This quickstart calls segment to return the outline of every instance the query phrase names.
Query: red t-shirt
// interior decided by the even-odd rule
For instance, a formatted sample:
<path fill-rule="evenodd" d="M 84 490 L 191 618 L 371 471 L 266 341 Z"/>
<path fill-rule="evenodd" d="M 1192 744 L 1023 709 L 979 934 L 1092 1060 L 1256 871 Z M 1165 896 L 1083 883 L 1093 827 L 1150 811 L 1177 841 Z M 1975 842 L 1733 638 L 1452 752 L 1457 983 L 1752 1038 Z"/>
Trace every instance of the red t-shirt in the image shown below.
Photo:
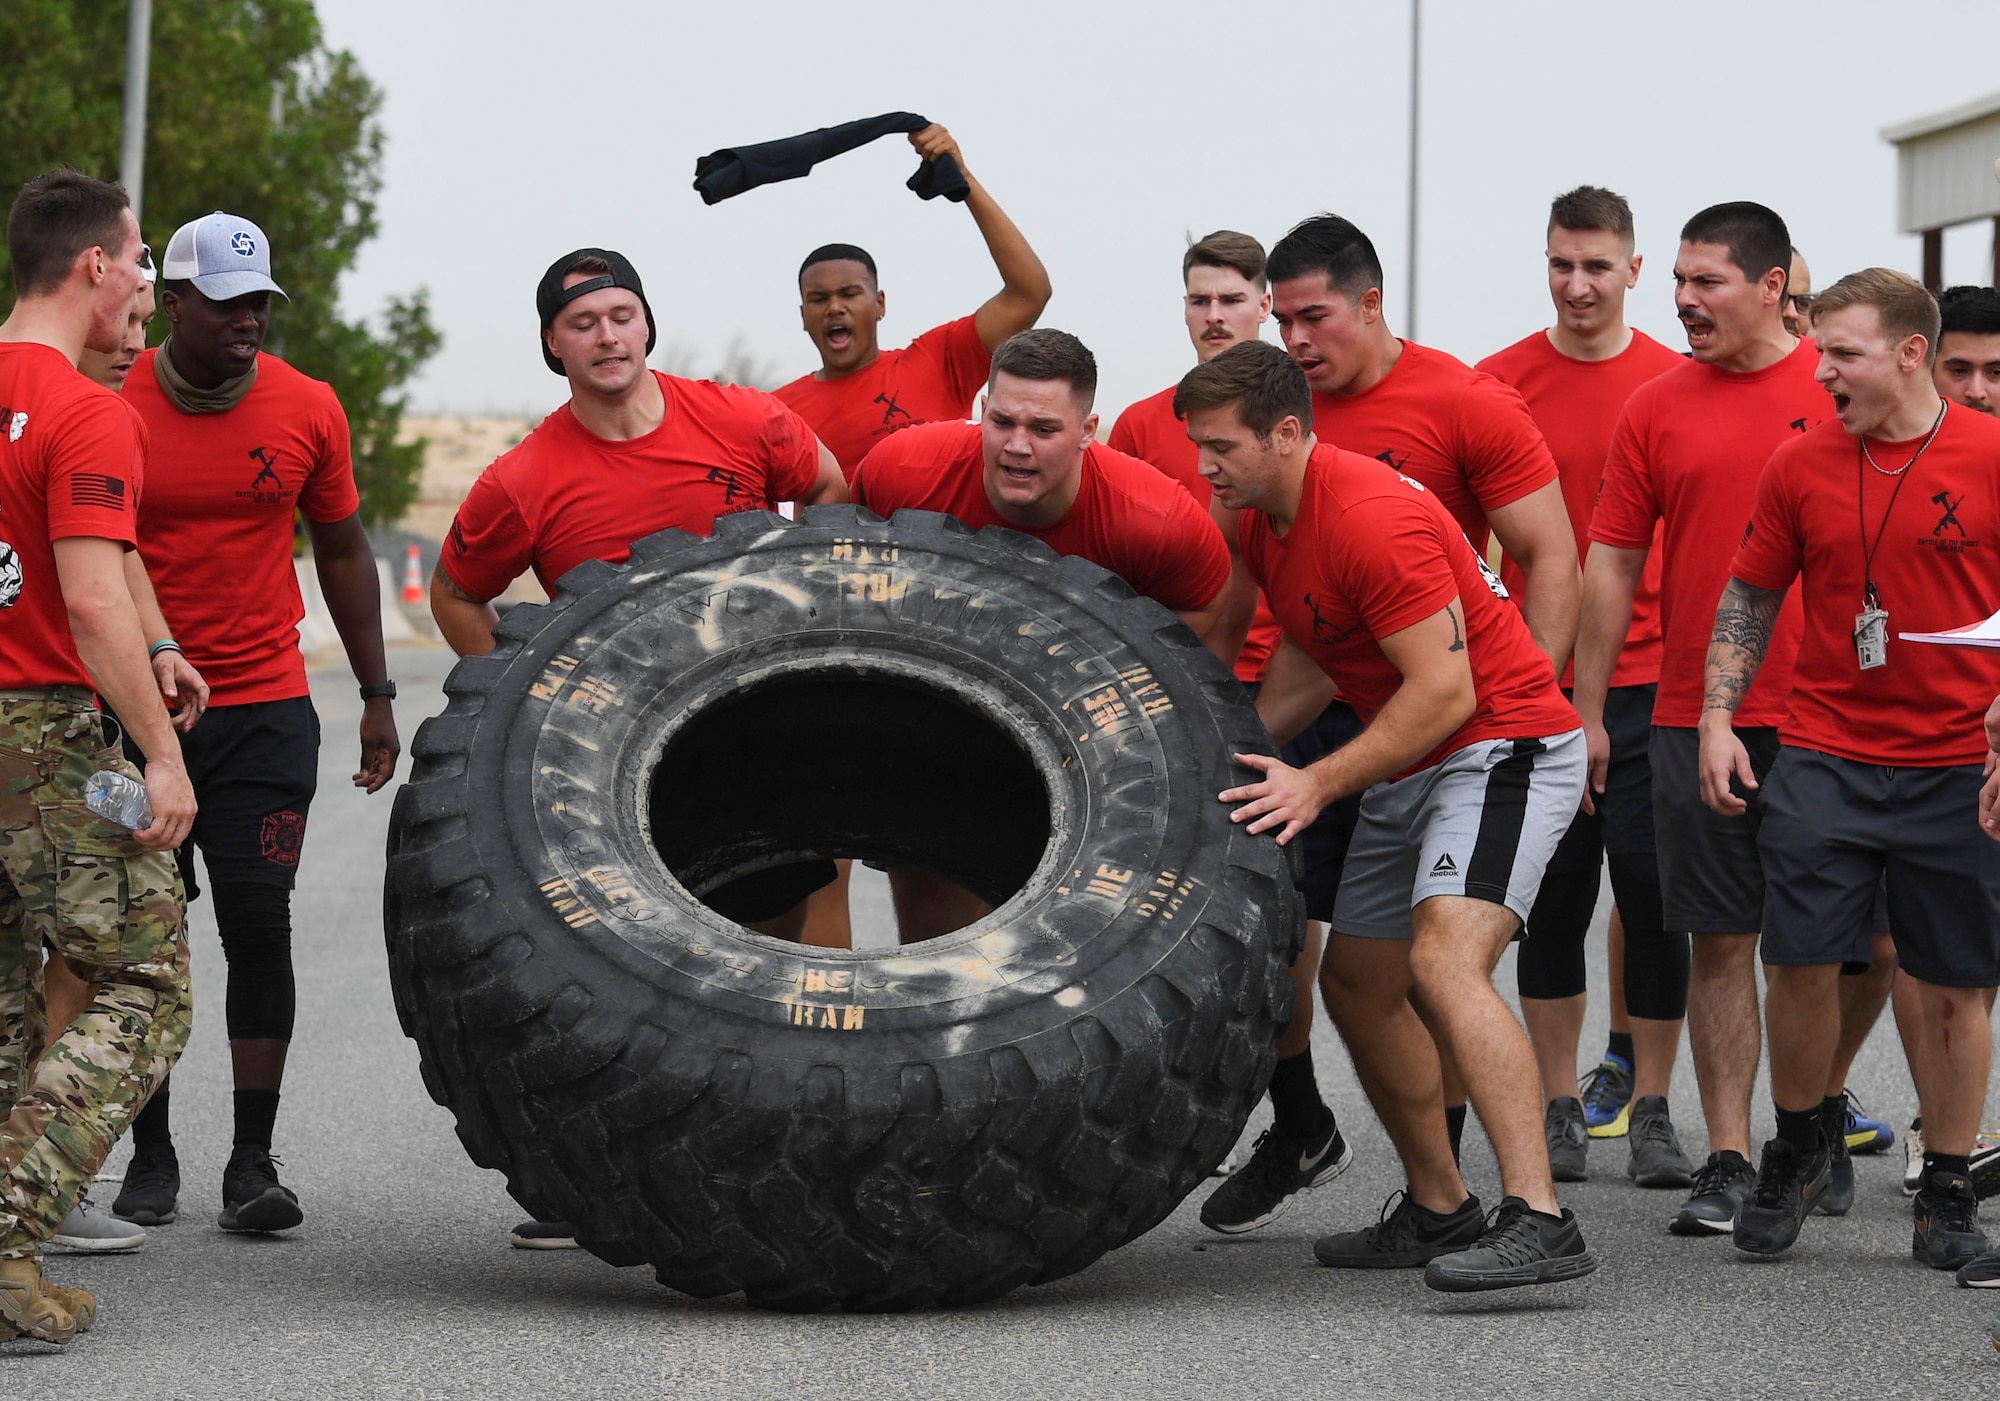
<path fill-rule="evenodd" d="M 1119 417 L 1106 440 L 1111 448 L 1148 463 L 1182 485 L 1205 510 L 1210 504 L 1213 486 L 1198 472 L 1197 451 L 1182 421 L 1174 415 L 1173 406 L 1177 385 L 1130 405 Z M 1283 635 L 1260 591 L 1247 637 L 1235 663 L 1235 675 L 1247 684 L 1259 682 Z"/>
<path fill-rule="evenodd" d="M 441 550 L 440 563 L 456 586 L 477 597 L 494 598 L 531 566 L 545 590 L 553 594 L 557 579 L 588 560 L 623 563 L 634 540 L 671 527 L 707 536 L 720 515 L 774 508 L 811 490 L 819 471 L 818 444 L 804 421 L 769 394 L 747 388 L 654 373 L 666 399 L 661 424 L 641 438 L 612 442 L 589 432 L 565 403 L 482 473 L 461 505 Z"/>
<path fill-rule="evenodd" d="M 148 483 L 139 512 L 140 547 L 163 614 L 184 651 L 211 687 L 211 704 L 233 705 L 305 696 L 309 690 L 297 629 L 305 611 L 293 560 L 294 510 L 321 524 L 344 520 L 359 510 L 346 417 L 332 389 L 271 355 L 258 355 L 256 381 L 243 401 L 221 414 L 185 414 L 174 408 L 159 386 L 154 365 L 157 348 L 138 357 L 122 392 L 148 428 Z"/>
<path fill-rule="evenodd" d="M 1556 464 L 1522 398 L 1514 389 L 1440 351 L 1404 340 L 1402 353 L 1388 375 L 1358 395 L 1313 395 L 1315 430 L 1322 442 L 1380 460 L 1427 487 L 1456 520 L 1474 549 L 1484 555 L 1491 534 L 1486 512 L 1510 504 L 1559 479 Z"/>
<path fill-rule="evenodd" d="M 774 391 L 777 397 L 801 416 L 835 456 L 850 481 L 865 456 L 882 438 L 918 424 L 966 419 L 974 396 L 989 378 L 992 357 L 978 336 L 974 318 L 969 316 L 925 332 L 904 349 L 879 351 L 877 358 L 861 371 L 830 380 L 806 375 Z"/>
<path fill-rule="evenodd" d="M 1186 491 L 1143 462 L 1094 442 L 1084 449 L 1080 493 L 1065 516 L 1053 526 L 1033 531 L 1004 520 L 986 495 L 981 430 L 978 424 L 932 424 L 900 433 L 870 452 L 853 478 L 854 501 L 885 517 L 902 508 L 948 513 L 974 529 L 998 525 L 1034 536 L 1062 555 L 1082 556 L 1119 576 L 1135 590 L 1176 611 L 1192 611 L 1210 604 L 1227 583 L 1230 567 L 1228 548 L 1217 525 Z"/>
<path fill-rule="evenodd" d="M 1682 356 L 1635 329 L 1625 351 L 1601 362 L 1572 359 L 1553 346 L 1546 332 L 1538 332 L 1479 362 L 1477 368 L 1514 387 L 1524 399 L 1556 462 L 1580 561 L 1588 555 L 1588 523 L 1597 501 L 1610 441 L 1625 401 L 1640 384 L 1685 363 Z M 1660 557 L 1657 549 L 1650 554 L 1635 595 L 1632 619 L 1611 683 L 1614 687 L 1653 684 L 1659 679 L 1661 648 L 1659 613 Z M 1525 581 L 1519 566 L 1508 556 L 1501 563 L 1502 581 L 1519 597 Z M 1571 685 L 1570 670 L 1566 668 L 1562 684 Z"/>
<path fill-rule="evenodd" d="M 1263 512 L 1244 511 L 1238 523 L 1242 556 L 1263 587 L 1286 634 L 1318 663 L 1365 722 L 1370 722 L 1401 686 L 1403 677 L 1376 641 L 1434 616 L 1456 596 L 1461 602 L 1476 696 L 1476 710 L 1460 729 L 1401 776 L 1430 767 L 1470 744 L 1489 739 L 1544 737 L 1577 729 L 1579 716 L 1560 692 L 1549 658 L 1540 651 L 1497 576 L 1473 550 L 1456 521 L 1427 489 L 1365 457 L 1321 443 L 1310 457 L 1298 517 L 1281 539 Z"/>
<path fill-rule="evenodd" d="M 1782 742 L 1869 764 L 1903 768 L 1977 764 L 1986 756 L 1983 716 L 2000 687 L 2000 653 L 1977 647 L 1903 642 L 1898 633 L 1943 631 L 1983 620 L 2000 607 L 2000 421 L 1952 404 L 1932 446 L 1898 479 L 1864 465 L 1856 441 L 1830 421 L 1780 446 L 1761 475 L 1749 531 L 1728 572 L 1751 586 L 1777 590 L 1798 581 L 1805 627 L 1781 733 Z M 1860 670 L 1852 631 L 1871 573 L 1888 616 L 1887 663 Z M 1868 442 L 1875 462 L 1892 469 L 1910 459 L 1924 439 L 1898 443 Z M 1870 568 L 1864 569 L 1863 526 L 1870 541 L 1880 532 Z"/>
<path fill-rule="evenodd" d="M 130 546 L 136 541 L 136 504 L 144 463 L 134 425 L 110 391 L 83 376 L 61 352 L 45 344 L 0 342 L 0 689 L 93 685 L 75 647 L 55 562 L 54 541 L 81 537 L 104 538 Z"/>
<path fill-rule="evenodd" d="M 1813 379 L 1818 355 L 1810 341 L 1802 341 L 1790 356 L 1760 371 L 1741 375 L 1690 360 L 1634 390 L 1614 433 L 1589 537 L 1596 542 L 1631 549 L 1652 547 L 1660 523 L 1662 659 L 1654 725 L 1689 728 L 1699 724 L 1714 611 L 1751 514 L 1759 472 L 1777 446 L 1830 416 L 1831 398 Z M 1784 716 L 1800 634 L 1799 600 L 1792 596 L 1779 615 L 1764 663 L 1734 722 L 1739 727 L 1775 727 Z"/>

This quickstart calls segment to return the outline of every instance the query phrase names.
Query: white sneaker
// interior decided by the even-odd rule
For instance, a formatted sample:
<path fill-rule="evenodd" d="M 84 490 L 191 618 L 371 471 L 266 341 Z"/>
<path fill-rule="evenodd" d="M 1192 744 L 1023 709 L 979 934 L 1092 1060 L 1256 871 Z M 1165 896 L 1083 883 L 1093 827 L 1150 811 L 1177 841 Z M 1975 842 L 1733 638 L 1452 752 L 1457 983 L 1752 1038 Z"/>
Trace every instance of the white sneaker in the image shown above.
<path fill-rule="evenodd" d="M 1904 1137 L 1906 1156 L 1906 1165 L 1902 1180 L 1902 1194 L 1907 1197 L 1915 1197 L 1921 1187 L 1923 1178 L 1924 1149 L 1921 1115 L 1913 1120 Z"/>
<path fill-rule="evenodd" d="M 93 1208 L 87 1199 L 81 1200 L 62 1222 L 50 1242 L 79 1252 L 114 1253 L 137 1251 L 146 1243 L 146 1232 L 142 1227 Z"/>

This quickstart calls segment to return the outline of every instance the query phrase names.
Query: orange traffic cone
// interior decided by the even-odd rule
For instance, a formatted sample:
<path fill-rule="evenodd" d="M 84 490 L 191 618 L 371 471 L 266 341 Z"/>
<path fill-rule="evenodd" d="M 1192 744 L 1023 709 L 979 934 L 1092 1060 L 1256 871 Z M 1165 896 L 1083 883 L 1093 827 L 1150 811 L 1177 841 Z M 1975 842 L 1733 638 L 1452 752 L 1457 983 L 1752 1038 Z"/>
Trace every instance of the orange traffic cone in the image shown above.
<path fill-rule="evenodd" d="M 413 544 L 408 547 L 402 589 L 402 602 L 407 605 L 422 605 L 424 596 L 419 547 Z"/>

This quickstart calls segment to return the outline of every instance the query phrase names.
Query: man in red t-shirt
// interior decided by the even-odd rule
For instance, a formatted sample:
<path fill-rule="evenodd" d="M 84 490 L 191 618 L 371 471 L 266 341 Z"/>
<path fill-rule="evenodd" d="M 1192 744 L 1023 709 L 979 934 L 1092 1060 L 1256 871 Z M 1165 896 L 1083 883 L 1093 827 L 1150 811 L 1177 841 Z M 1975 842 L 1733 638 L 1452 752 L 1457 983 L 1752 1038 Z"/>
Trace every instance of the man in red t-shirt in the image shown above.
<path fill-rule="evenodd" d="M 1813 380 L 1814 354 L 1783 329 L 1782 310 L 1791 245 L 1783 220 L 1763 205 L 1741 202 L 1706 208 L 1684 226 L 1674 268 L 1677 307 L 1692 349 L 1692 361 L 1651 380 L 1630 395 L 1613 437 L 1591 531 L 1575 670 L 1575 698 L 1591 746 L 1593 786 L 1603 784 L 1609 749 L 1604 707 L 1656 535 L 1661 556 L 1661 670 L 1649 749 L 1665 928 L 1694 934 L 1688 1022 L 1711 1151 L 1669 1228 L 1682 1235 L 1725 1234 L 1755 1182 L 1749 1152 L 1749 1104 L 1759 1053 L 1754 947 L 1764 908 L 1765 882 L 1755 847 L 1761 799 L 1741 817 L 1723 818 L 1703 805 L 1696 771 L 1703 663 L 1715 603 L 1750 515 L 1758 467 L 1778 445 L 1825 418 L 1829 401 Z M 1763 774 L 1775 756 L 1800 630 L 1795 601 L 1779 617 L 1762 677 L 1734 718 Z"/>
<path fill-rule="evenodd" d="M 1885 881 L 1897 961 L 1917 992 L 1918 1026 L 1905 1029 L 1924 1124 L 1923 1176 L 1914 1204 L 1914 1255 L 1934 1268 L 1957 1269 L 1986 1250 L 1969 1169 L 1990 1073 L 1990 1014 L 2000 977 L 2000 848 L 1983 838 L 1975 821 L 1987 753 L 1983 716 L 2000 680 L 2000 659 L 1981 647 L 1924 645 L 1922 637 L 1984 620 L 2000 597 L 2000 423 L 1943 402 L 1931 378 L 1940 317 L 1933 298 L 1907 274 L 1874 267 L 1837 280 L 1810 307 L 1821 381 L 1837 418 L 1782 443 L 1765 468 L 1708 639 L 1698 765 L 1702 798 L 1717 813 L 1739 818 L 1748 808 L 1740 790 L 1759 792 L 1766 813 L 1756 839 L 1767 883 L 1761 942 L 1776 1136 L 1764 1144 L 1755 1190 L 1736 1215 L 1732 1239 L 1741 1250 L 1767 1256 L 1786 1251 L 1829 1187 L 1843 1106 L 1824 1096 L 1839 1040 L 1842 966 L 1870 957 L 1877 887 Z M 1775 762 L 1760 770 L 1731 720 L 1752 690 L 1792 583 L 1798 582 L 1803 625 Z"/>
<path fill-rule="evenodd" d="M 1278 1058 L 1268 1089 L 1274 1120 L 1244 1164 L 1201 1205 L 1202 1224 L 1225 1234 L 1241 1234 L 1268 1224 L 1286 1211 L 1295 1192 L 1325 1185 L 1351 1165 L 1352 1156 L 1318 1087 L 1310 1046 L 1313 1017 L 1313 986 L 1323 949 L 1324 923 L 1312 918 L 1306 943 L 1291 970 L 1298 996 L 1293 1017 L 1278 1042 Z M 1211 486 L 1198 469 L 1197 452 L 1173 406 L 1178 383 L 1125 409 L 1107 438 L 1111 447 L 1147 462 L 1181 483 L 1217 519 L 1232 555 L 1231 597 L 1222 624 L 1224 640 L 1245 636 L 1234 662 L 1238 679 L 1255 688 L 1283 636 L 1236 550 L 1236 514 L 1213 502 Z M 1222 229 L 1191 245 L 1183 257 L 1184 321 L 1201 364 L 1234 345 L 1257 339 L 1271 307 L 1263 246 L 1249 235 Z M 1334 832 L 1342 850 L 1358 813 L 1358 797 L 1330 805 L 1315 824 L 1316 832 Z M 1333 746 L 1310 730 L 1285 747 L 1286 760 L 1302 768 Z M 1335 722 L 1351 721 L 1351 710 L 1333 706 Z M 1320 848 L 1318 835 L 1305 838 L 1308 851 Z M 1337 871 L 1324 894 L 1329 904 Z"/>
<path fill-rule="evenodd" d="M 822 360 L 821 368 L 778 389 L 775 394 L 807 421 L 850 478 L 870 449 L 888 435 L 917 424 L 966 418 L 974 394 L 987 381 L 991 352 L 1010 336 L 1035 324 L 1051 295 L 1048 274 L 1023 235 L 966 167 L 956 141 L 942 125 L 933 124 L 909 137 L 926 162 L 948 155 L 957 161 L 969 187 L 965 203 L 1003 279 L 1003 287 L 972 314 L 929 331 L 901 350 L 880 349 L 877 326 L 887 313 L 874 259 L 863 249 L 844 243 L 825 244 L 808 255 L 798 271 L 802 321 Z"/>
<path fill-rule="evenodd" d="M 707 536 L 721 514 L 773 509 L 782 501 L 822 504 L 848 499 L 839 464 L 797 415 L 763 391 L 668 376 L 645 365 L 658 334 L 640 278 L 628 259 L 612 249 L 583 248 L 557 259 L 544 273 L 536 292 L 542 360 L 569 383 L 570 399 L 482 473 L 462 503 L 447 534 L 431 584 L 430 607 L 444 640 L 461 656 L 490 653 L 499 616 L 490 602 L 529 569 L 552 595 L 564 574 L 588 560 L 623 563 L 639 538 L 672 527 Z M 834 877 L 830 862 L 782 868 L 765 879 L 737 883 L 717 910 L 761 932 L 796 939 L 804 926 L 804 898 Z M 529 1249 L 575 1248 L 568 1223 L 528 1221 L 511 1233 L 512 1244 Z"/>
<path fill-rule="evenodd" d="M 1689 961 L 1688 937 L 1662 929 L 1658 870 L 1653 841 L 1648 743 L 1659 668 L 1658 557 L 1649 562 L 1606 704 L 1606 725 L 1614 735 L 1604 791 L 1587 797 L 1549 866 L 1518 955 L 1517 971 L 1522 1010 L 1540 1064 L 1552 1167 L 1558 1181 L 1585 1180 L 1587 1137 L 1625 1134 L 1629 1115 L 1641 1121 L 1630 1136 L 1629 1175 L 1642 1187 L 1686 1187 L 1692 1174 L 1668 1115 L 1667 1096 L 1685 1010 Z M 1683 363 L 1682 357 L 1625 323 L 1625 297 L 1641 273 L 1631 209 L 1622 195 L 1585 185 L 1554 200 L 1547 230 L 1547 274 L 1556 323 L 1479 362 L 1478 369 L 1514 387 L 1526 402 L 1558 465 L 1562 495 L 1579 557 L 1588 552 L 1588 522 L 1597 498 L 1610 439 L 1625 400 L 1640 384 Z M 1615 900 L 1611 950 L 1611 1044 L 1578 1097 L 1575 1062 L 1586 1004 L 1584 947 L 1607 858 Z M 1501 567 L 1511 591 L 1522 587 L 1520 572 L 1509 557 Z"/>
<path fill-rule="evenodd" d="M 123 564 L 136 539 L 135 503 L 145 470 L 133 421 L 112 393 L 76 372 L 83 352 L 115 350 L 142 279 L 145 247 L 122 189 L 61 169 L 29 180 L 10 207 L 6 230 L 16 301 L 0 331 L 0 1107 L 0 1339 L 21 1334 L 62 1345 L 96 1318 L 92 1295 L 43 1280 L 39 1252 L 76 1205 L 132 1114 L 165 1075 L 187 1040 L 190 1013 L 184 903 L 170 853 L 197 815 L 196 801 L 153 673 Z M 82 1013 L 73 1007 L 45 1050 L 41 972 L 45 944 L 92 985 Z M 106 770 L 143 787 L 152 817 L 135 831 L 89 808 L 90 779 Z M 92 692 L 115 704 L 146 761 L 144 774 L 125 760 Z"/>
<path fill-rule="evenodd" d="M 211 706 L 181 744 L 202 810 L 190 834 L 205 863 L 229 973 L 225 1010 L 235 1088 L 233 1148 L 223 1175 L 223 1230 L 257 1232 L 290 1229 L 304 1218 L 295 1193 L 279 1181 L 270 1151 L 296 1009 L 290 902 L 318 771 L 319 728 L 296 628 L 305 611 L 293 560 L 294 516 L 306 518 L 318 579 L 364 699 L 356 786 L 375 793 L 389 783 L 399 751 L 381 632 L 381 599 L 373 552 L 360 520 L 345 416 L 331 388 L 261 351 L 276 293 L 267 238 L 250 220 L 217 211 L 178 228 L 161 259 L 161 305 L 172 327 L 166 343 L 138 358 L 123 393 L 149 431 L 148 481 L 139 509 L 140 548 L 166 619 L 209 683 Z M 164 1086 L 134 1123 L 135 1155 L 113 1212 L 146 1226 L 173 1220 L 180 1174 Z"/>
<path fill-rule="evenodd" d="M 1173 610 L 1212 647 L 1217 647 L 1231 565 L 1219 527 L 1185 490 L 1149 466 L 1093 441 L 1099 419 L 1092 411 L 1097 375 L 1095 359 L 1076 337 L 1047 327 L 1020 333 L 998 347 L 978 422 L 928 425 L 898 433 L 871 451 L 853 477 L 854 501 L 884 517 L 906 508 L 943 512 L 976 529 L 997 524 L 1032 535 L 1061 554 L 1081 556 L 1116 574 L 1137 591 Z M 891 869 L 890 878 L 902 940 L 911 943 L 962 927 L 990 912 L 991 906 L 951 881 L 912 869 Z"/>
<path fill-rule="evenodd" d="M 1270 756 L 1237 754 L 1258 779 L 1220 794 L 1251 833 L 1272 831 L 1281 845 L 1301 834 L 1326 803 L 1361 790 L 1361 817 L 1343 871 L 1321 983 L 1328 1007 L 1408 1174 L 1403 1202 L 1373 1227 L 1318 1240 L 1314 1255 L 1330 1267 L 1424 1267 L 1428 1286 L 1453 1292 L 1575 1279 L 1595 1268 L 1572 1213 L 1558 1207 L 1545 1150 L 1533 1049 L 1491 983 L 1492 968 L 1532 907 L 1543 869 L 1581 799 L 1585 760 L 1577 719 L 1506 591 L 1432 492 L 1368 458 L 1319 443 L 1308 424 L 1314 408 L 1306 376 L 1285 352 L 1259 341 L 1232 348 L 1184 378 L 1176 402 L 1219 499 L 1239 512 L 1240 550 L 1286 632 L 1285 652 L 1305 659 L 1312 671 L 1273 669 L 1262 696 L 1281 740 L 1316 716 L 1337 686 L 1365 722 L 1356 739 L 1302 770 Z M 1459 1175 L 1443 1118 L 1441 1068 L 1433 1034 L 1459 1064 L 1499 1160 L 1506 1195 L 1489 1224 Z"/>
<path fill-rule="evenodd" d="M 1259 338 L 1260 327 L 1269 319 L 1271 297 L 1265 275 L 1265 249 L 1250 235 L 1221 229 L 1192 244 L 1183 256 L 1184 320 L 1200 364 L 1236 344 Z M 1134 403 L 1119 415 L 1106 440 L 1111 448 L 1146 462 L 1183 485 L 1200 505 L 1209 506 L 1212 489 L 1196 468 L 1196 452 L 1172 406 L 1177 385 L 1171 385 L 1156 394 Z M 1243 616 L 1225 618 L 1225 626 L 1248 630 L 1234 663 L 1238 678 L 1248 684 L 1257 683 L 1282 634 L 1238 561 L 1232 574 L 1232 598 L 1239 592 Z M 1233 549 L 1233 512 L 1218 521 Z"/>
<path fill-rule="evenodd" d="M 1961 286 L 1948 288 L 1939 294 L 1941 329 L 1934 380 L 1939 393 L 1956 404 L 1990 415 L 2000 414 L 2000 292 L 1991 287 Z"/>
<path fill-rule="evenodd" d="M 1385 322 L 1381 261 L 1366 234 L 1345 218 L 1322 214 L 1294 226 L 1272 249 L 1268 270 L 1282 343 L 1302 368 L 1314 392 L 1314 432 L 1326 442 L 1380 460 L 1425 486 L 1457 520 L 1474 550 L 1484 557 L 1492 534 L 1524 570 L 1520 607 L 1538 644 L 1561 671 L 1573 642 L 1579 586 L 1578 566 L 1555 463 L 1518 393 L 1446 354 L 1396 337 Z M 1307 837 L 1307 908 L 1324 908 L 1338 882 L 1345 834 L 1324 824 Z M 1359 725 L 1342 703 L 1309 731 L 1315 747 L 1330 749 L 1350 739 Z M 1454 1145 L 1465 1119 L 1463 1085 L 1446 1062 L 1446 1105 Z"/>

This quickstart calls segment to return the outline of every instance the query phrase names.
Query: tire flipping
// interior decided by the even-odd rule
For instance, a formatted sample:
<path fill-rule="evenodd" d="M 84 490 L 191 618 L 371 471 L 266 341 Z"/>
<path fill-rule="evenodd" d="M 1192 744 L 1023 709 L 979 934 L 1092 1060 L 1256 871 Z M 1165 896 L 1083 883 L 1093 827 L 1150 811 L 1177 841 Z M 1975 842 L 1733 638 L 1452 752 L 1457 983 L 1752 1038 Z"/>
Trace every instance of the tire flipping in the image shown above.
<path fill-rule="evenodd" d="M 537 1217 L 573 1222 L 579 1243 L 613 1265 L 651 1264 L 662 1283 L 700 1297 L 742 1291 L 756 1307 L 881 1310 L 977 1302 L 1074 1272 L 1161 1222 L 1231 1148 L 1265 1087 L 1294 995 L 1286 970 L 1304 938 L 1292 853 L 1231 823 L 1216 793 L 1242 778 L 1231 751 L 1274 752 L 1243 688 L 1173 615 L 1102 569 L 1016 533 L 909 510 L 889 521 L 840 505 L 810 509 L 800 524 L 761 511 L 723 516 L 709 539 L 669 530 L 637 542 L 627 565 L 585 564 L 563 578 L 553 602 L 509 611 L 491 656 L 464 658 L 446 681 L 447 709 L 420 728 L 390 826 L 385 922 L 394 1002 L 432 1098 L 452 1111 L 462 1143 Z M 906 948 L 819 950 L 755 934 L 703 903 L 734 882 L 835 856 L 917 867 L 958 881 L 998 907 L 972 926 Z"/>

